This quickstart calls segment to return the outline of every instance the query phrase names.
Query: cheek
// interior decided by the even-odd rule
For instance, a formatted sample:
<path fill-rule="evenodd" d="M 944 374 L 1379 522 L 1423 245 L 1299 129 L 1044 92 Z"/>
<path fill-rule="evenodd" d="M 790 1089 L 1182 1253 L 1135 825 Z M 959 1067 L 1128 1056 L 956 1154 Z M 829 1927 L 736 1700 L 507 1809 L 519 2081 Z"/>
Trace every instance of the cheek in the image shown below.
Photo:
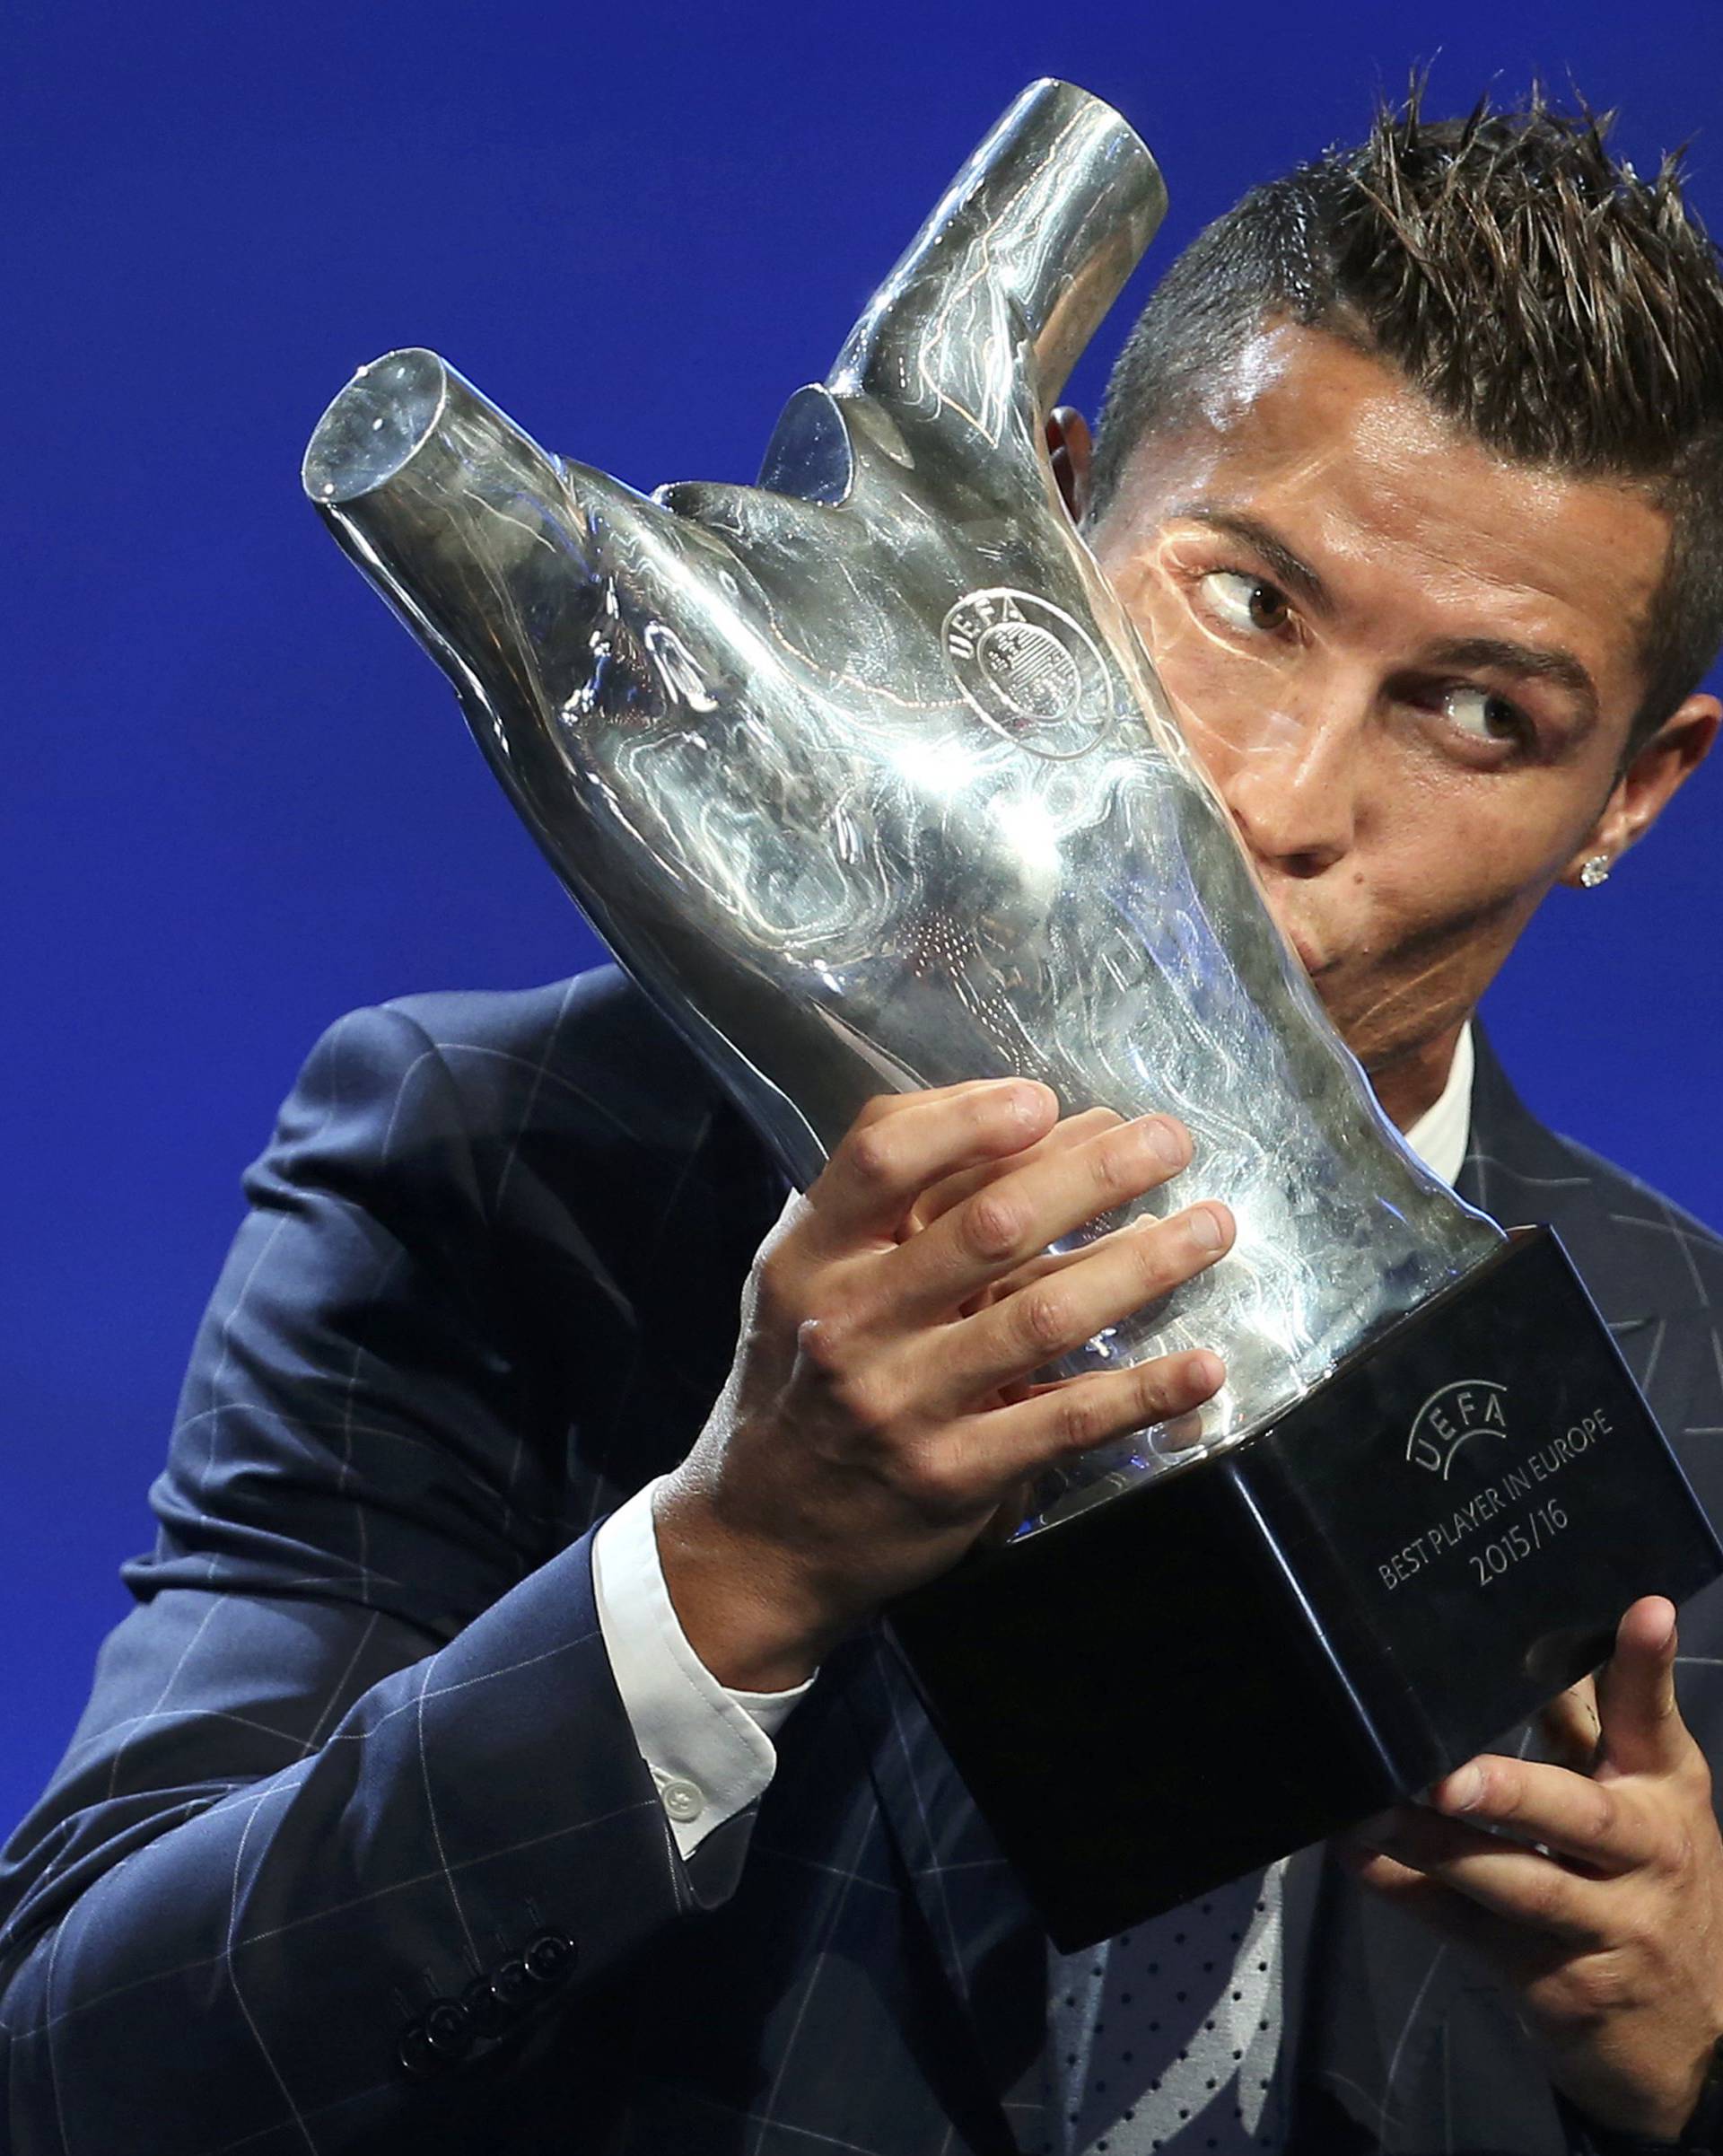
<path fill-rule="evenodd" d="M 1334 871 L 1341 883 L 1329 900 L 1348 960 L 1322 986 L 1331 1015 L 1367 1064 L 1427 1035 L 1431 1026 L 1471 1008 L 1493 978 L 1548 888 L 1553 867 L 1515 822 L 1467 802 L 1401 797 L 1392 816 L 1380 814 L 1351 857 Z"/>
<path fill-rule="evenodd" d="M 1265 732 L 1291 732 L 1296 720 L 1289 708 L 1299 694 L 1299 656 L 1264 639 L 1259 649 L 1250 649 L 1223 637 L 1202 621 L 1170 575 L 1151 561 L 1115 580 L 1189 740 L 1213 768 L 1249 748 L 1263 745 Z"/>
<path fill-rule="evenodd" d="M 1385 916 L 1416 933 L 1450 925 L 1461 934 L 1486 919 L 1522 916 L 1535 906 L 1566 856 L 1551 852 L 1549 833 L 1525 814 L 1511 785 L 1457 776 L 1435 760 L 1388 751 L 1375 767 L 1360 815 L 1355 869 Z"/>
<path fill-rule="evenodd" d="M 1517 907 L 1528 913 L 1563 870 L 1575 841 L 1565 800 L 1552 801 L 1545 771 L 1480 775 L 1435 756 L 1404 751 L 1384 756 L 1371 807 L 1372 855 L 1402 892 L 1406 908 L 1452 916 Z"/>

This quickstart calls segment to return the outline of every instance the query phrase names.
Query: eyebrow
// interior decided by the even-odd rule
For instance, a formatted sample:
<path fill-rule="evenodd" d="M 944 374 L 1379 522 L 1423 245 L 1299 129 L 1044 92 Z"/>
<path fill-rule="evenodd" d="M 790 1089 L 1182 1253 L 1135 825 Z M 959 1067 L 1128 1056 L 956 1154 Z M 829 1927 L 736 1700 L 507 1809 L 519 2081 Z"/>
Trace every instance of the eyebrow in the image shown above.
<path fill-rule="evenodd" d="M 1576 655 L 1562 648 L 1526 645 L 1510 640 L 1477 637 L 1442 641 L 1428 648 L 1428 663 L 1464 670 L 1491 670 L 1521 679 L 1546 681 L 1574 697 L 1587 724 L 1596 723 L 1599 714 L 1598 695 L 1589 671 Z"/>
<path fill-rule="evenodd" d="M 1315 610 L 1326 616 L 1334 611 L 1334 600 L 1316 571 L 1291 550 L 1269 527 L 1249 514 L 1200 502 L 1177 507 L 1172 513 L 1233 535 L 1253 549 L 1284 585 Z"/>
<path fill-rule="evenodd" d="M 1531 645 L 1500 638 L 1473 637 L 1443 640 L 1427 648 L 1424 662 L 1432 668 L 1449 668 L 1461 671 L 1491 670 L 1519 679 L 1544 681 L 1570 694 L 1579 705 L 1587 725 L 1596 723 L 1600 709 L 1596 688 L 1588 670 L 1576 655 L 1564 648 Z M 1249 547 L 1281 583 L 1319 614 L 1333 615 L 1335 600 L 1317 572 L 1295 553 L 1270 527 L 1247 513 L 1199 502 L 1176 507 L 1172 513 L 1230 534 Z"/>

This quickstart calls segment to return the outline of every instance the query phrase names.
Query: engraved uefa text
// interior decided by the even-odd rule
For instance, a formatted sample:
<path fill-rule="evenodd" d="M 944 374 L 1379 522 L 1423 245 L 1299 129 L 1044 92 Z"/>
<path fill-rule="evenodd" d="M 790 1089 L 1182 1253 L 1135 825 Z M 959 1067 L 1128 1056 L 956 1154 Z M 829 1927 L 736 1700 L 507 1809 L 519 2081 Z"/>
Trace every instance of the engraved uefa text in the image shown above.
<path fill-rule="evenodd" d="M 1375 1566 L 1383 1587 L 1391 1592 L 1427 1572 L 1461 1558 L 1469 1565 L 1475 1586 L 1486 1586 L 1548 1546 L 1569 1524 L 1569 1511 L 1545 1486 L 1579 1465 L 1596 1444 L 1616 1434 L 1607 1412 L 1598 1407 L 1538 1446 L 1493 1480 L 1430 1523 Z"/>
<path fill-rule="evenodd" d="M 964 697 L 984 723 L 1015 744 L 1040 757 L 1064 761 L 1082 755 L 1104 740 L 1114 713 L 1110 672 L 1086 631 L 1070 614 L 1050 602 L 1019 590 L 1002 587 L 969 592 L 948 611 L 940 632 L 943 647 Z"/>

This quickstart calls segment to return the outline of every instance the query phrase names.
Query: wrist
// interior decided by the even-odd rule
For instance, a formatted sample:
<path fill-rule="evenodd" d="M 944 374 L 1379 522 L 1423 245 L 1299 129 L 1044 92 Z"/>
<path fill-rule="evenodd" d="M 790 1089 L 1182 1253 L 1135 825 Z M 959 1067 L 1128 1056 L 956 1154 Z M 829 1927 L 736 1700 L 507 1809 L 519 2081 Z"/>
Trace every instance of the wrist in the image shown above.
<path fill-rule="evenodd" d="M 1695 2152 L 1695 2156 L 1723 2156 L 1723 2037 L 1713 2044 L 1696 2102 L 1675 2144 L 1680 2150 Z"/>
<path fill-rule="evenodd" d="M 1594 2156 L 1723 2156 L 1723 2038 L 1719 2038 L 1707 2055 L 1697 2096 L 1682 2124 L 1672 2123 L 1664 2134 L 1610 2128 L 1588 2122 L 1585 2128 Z"/>
<path fill-rule="evenodd" d="M 809 1681 L 844 1630 L 823 1610 L 787 1551 L 725 1523 L 706 1491 L 675 1474 L 660 1485 L 653 1497 L 653 1521 L 662 1573 L 675 1615 L 691 1648 L 712 1676 L 728 1689 L 753 1693 L 789 1691 Z"/>

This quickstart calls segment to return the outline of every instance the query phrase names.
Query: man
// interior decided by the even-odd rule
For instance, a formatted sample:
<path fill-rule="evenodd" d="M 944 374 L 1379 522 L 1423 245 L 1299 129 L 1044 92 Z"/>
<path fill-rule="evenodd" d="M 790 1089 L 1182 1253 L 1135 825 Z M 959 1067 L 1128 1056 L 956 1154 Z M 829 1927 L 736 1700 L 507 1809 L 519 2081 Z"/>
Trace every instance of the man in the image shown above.
<path fill-rule="evenodd" d="M 162 1530 L 57 1781 L 10 1849 L 4 2034 L 14 2142 L 37 2151 L 730 2150 L 1622 2150 L 1701 2131 L 1723 2016 L 1723 1861 L 1703 1750 L 1723 1743 L 1719 1600 L 1692 1608 L 1679 1710 L 1669 1606 L 1635 1603 L 1608 1667 L 1549 1718 L 1550 1758 L 1482 1760 L 1355 1838 L 1065 1965 L 1047 1950 L 871 1620 L 889 1597 L 956 1561 L 1024 1473 L 1208 1397 L 1227 1347 L 1050 1389 L 1026 1385 L 1049 1354 L 1225 1257 L 1232 1230 L 1176 1125 L 1058 1119 L 1041 1089 L 1002 1082 L 877 1103 L 748 1265 L 783 1196 L 762 1152 L 630 990 L 603 975 L 535 996 L 424 998 L 347 1021 L 316 1052 L 249 1186 L 254 1206 L 201 1335 L 157 1509 Z M 1659 1198 L 1534 1125 L 1467 1025 L 1477 998 L 1552 883 L 1597 883 L 1706 752 L 1720 710 L 1695 689 L 1722 632 L 1723 280 L 1667 174 L 1649 188 L 1612 168 L 1592 127 L 1532 110 L 1449 128 L 1383 119 L 1367 145 L 1258 191 L 1176 265 L 1119 363 L 1095 460 L 1074 414 L 1054 424 L 1054 470 L 1150 644 L 1298 950 L 1393 1117 L 1481 1203 L 1558 1225 L 1715 1512 L 1723 1488 L 1705 1442 L 1723 1423 L 1723 1250 Z M 1182 1171 L 1190 1203 L 1049 1271 L 1036 1254 L 1068 1229 Z"/>

